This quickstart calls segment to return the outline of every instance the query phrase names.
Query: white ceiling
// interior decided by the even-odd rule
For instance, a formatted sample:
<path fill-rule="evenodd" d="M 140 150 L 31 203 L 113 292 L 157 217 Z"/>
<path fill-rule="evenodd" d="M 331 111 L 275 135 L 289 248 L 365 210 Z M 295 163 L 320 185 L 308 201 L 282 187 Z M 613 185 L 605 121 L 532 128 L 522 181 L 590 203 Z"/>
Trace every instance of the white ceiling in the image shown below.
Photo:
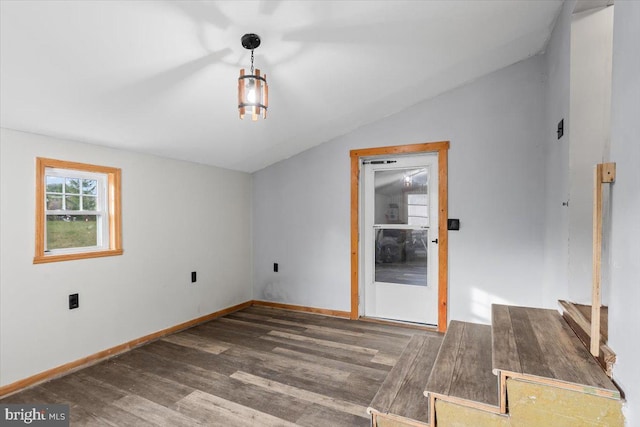
<path fill-rule="evenodd" d="M 0 126 L 10 128 L 251 172 L 401 110 L 495 70 L 539 53 L 545 46 L 562 4 L 561 0 L 381 1 L 133 1 L 0 1 Z M 237 110 L 237 77 L 240 68 L 248 68 L 250 53 L 240 45 L 240 37 L 250 31 L 260 35 L 263 43 L 255 52 L 255 65 L 268 75 L 270 94 L 269 117 L 264 121 L 239 120 Z"/>

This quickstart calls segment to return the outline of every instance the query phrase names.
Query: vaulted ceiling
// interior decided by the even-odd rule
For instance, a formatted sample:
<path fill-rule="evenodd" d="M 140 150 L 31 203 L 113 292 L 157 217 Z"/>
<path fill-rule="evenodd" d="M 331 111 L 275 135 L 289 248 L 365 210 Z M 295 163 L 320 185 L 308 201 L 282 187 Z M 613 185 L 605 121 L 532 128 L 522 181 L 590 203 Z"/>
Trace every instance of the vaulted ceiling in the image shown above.
<path fill-rule="evenodd" d="M 252 172 L 371 122 L 392 114 L 493 71 L 542 52 L 562 4 L 561 0 L 381 1 L 268 1 L 91 1 L 78 0 L 0 1 L 0 123 L 2 127 Z M 249 68 L 250 53 L 241 46 L 240 37 L 249 31 L 259 34 L 263 43 L 255 52 L 255 65 L 268 75 L 270 94 L 269 118 L 255 122 L 239 120 L 237 108 L 237 77 L 240 68 Z"/>

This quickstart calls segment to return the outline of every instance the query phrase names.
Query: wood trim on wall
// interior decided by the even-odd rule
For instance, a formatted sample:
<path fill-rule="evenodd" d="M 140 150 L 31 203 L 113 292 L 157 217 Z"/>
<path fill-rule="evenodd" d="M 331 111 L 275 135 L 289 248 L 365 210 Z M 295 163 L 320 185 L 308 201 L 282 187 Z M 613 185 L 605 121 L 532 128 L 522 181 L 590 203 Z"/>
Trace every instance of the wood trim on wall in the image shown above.
<path fill-rule="evenodd" d="M 373 323 L 378 324 L 405 328 L 431 332 L 439 332 L 437 328 L 429 325 L 398 321 L 389 320 L 377 318 L 369 317 L 359 317 L 358 321 Z"/>
<path fill-rule="evenodd" d="M 438 149 L 439 201 L 439 250 L 438 254 L 439 258 L 438 276 L 438 331 L 443 333 L 447 330 L 448 296 L 448 153 L 449 143 L 445 149 Z"/>
<path fill-rule="evenodd" d="M 351 217 L 350 221 L 351 225 L 351 306 L 350 320 L 357 320 L 359 316 L 359 225 L 359 169 L 360 155 L 354 155 L 353 151 L 351 153 L 351 204 Z"/>
<path fill-rule="evenodd" d="M 369 157 L 383 155 L 411 154 L 438 152 L 439 204 L 439 236 L 438 255 L 439 259 L 438 282 L 438 331 L 445 333 L 447 328 L 448 292 L 448 231 L 447 227 L 448 211 L 448 150 L 450 145 L 449 141 L 404 145 L 350 150 L 351 164 L 351 276 L 351 307 L 350 318 L 354 320 L 358 319 L 359 291 L 359 198 L 360 191 L 359 182 L 360 161 L 361 157 Z"/>
<path fill-rule="evenodd" d="M 36 161 L 36 186 L 35 191 L 36 195 L 35 208 L 35 252 L 33 263 L 37 264 L 63 261 L 122 255 L 124 252 L 122 246 L 121 180 L 121 169 L 118 168 L 38 157 Z M 105 174 L 107 176 L 108 198 L 109 248 L 99 251 L 79 252 L 66 254 L 50 255 L 45 254 L 45 187 L 46 168 L 56 168 Z"/>
<path fill-rule="evenodd" d="M 289 304 L 268 301 L 258 300 L 253 300 L 251 305 L 282 309 L 302 312 L 318 314 L 336 317 L 346 318 L 350 318 L 350 313 L 346 311 L 328 309 L 304 306 Z"/>
<path fill-rule="evenodd" d="M 88 356 L 65 364 L 17 381 L 4 386 L 0 387 L 0 398 L 26 388 L 69 373 L 94 364 L 150 342 L 179 331 L 183 330 L 228 314 L 251 306 L 253 302 L 247 301 L 183 323 L 159 331 L 113 347 Z"/>

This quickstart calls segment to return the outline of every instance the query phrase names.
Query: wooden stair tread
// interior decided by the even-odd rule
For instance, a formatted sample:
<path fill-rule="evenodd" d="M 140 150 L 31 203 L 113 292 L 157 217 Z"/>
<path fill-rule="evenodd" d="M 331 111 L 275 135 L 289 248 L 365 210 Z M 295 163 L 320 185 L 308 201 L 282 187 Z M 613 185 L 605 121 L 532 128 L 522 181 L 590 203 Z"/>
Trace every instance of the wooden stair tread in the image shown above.
<path fill-rule="evenodd" d="M 391 405 L 388 412 L 411 419 L 427 423 L 428 421 L 428 414 L 427 399 L 424 397 L 423 392 L 431 372 L 440 347 L 443 340 L 441 336 L 433 336 L 426 339 L 420 349 L 410 372 L 396 396 L 396 398 Z"/>
<path fill-rule="evenodd" d="M 501 305 L 494 304 L 492 308 L 492 367 L 495 374 L 528 379 L 546 384 L 617 399 L 620 399 L 620 392 L 605 373 L 559 313 L 555 310 Z"/>
<path fill-rule="evenodd" d="M 428 424 L 428 403 L 423 394 L 424 387 L 427 382 L 440 347 L 443 337 L 438 335 L 414 335 L 409 342 L 397 362 L 387 376 L 368 408 L 368 413 L 390 414 Z"/>
<path fill-rule="evenodd" d="M 451 321 L 437 357 L 433 370 L 426 387 L 425 394 L 438 398 L 493 411 L 497 411 L 499 403 L 498 380 L 492 373 L 491 338 L 491 326 L 457 321 Z"/>

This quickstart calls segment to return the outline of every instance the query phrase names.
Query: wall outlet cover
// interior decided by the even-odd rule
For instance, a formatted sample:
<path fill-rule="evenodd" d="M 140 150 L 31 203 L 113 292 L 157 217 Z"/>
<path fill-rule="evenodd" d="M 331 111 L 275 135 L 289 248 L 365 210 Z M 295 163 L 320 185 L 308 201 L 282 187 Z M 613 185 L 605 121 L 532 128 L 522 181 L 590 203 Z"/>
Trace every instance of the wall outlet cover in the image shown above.
<path fill-rule="evenodd" d="M 74 309 L 79 307 L 79 294 L 75 293 L 77 294 L 70 294 L 69 297 L 69 309 Z"/>

